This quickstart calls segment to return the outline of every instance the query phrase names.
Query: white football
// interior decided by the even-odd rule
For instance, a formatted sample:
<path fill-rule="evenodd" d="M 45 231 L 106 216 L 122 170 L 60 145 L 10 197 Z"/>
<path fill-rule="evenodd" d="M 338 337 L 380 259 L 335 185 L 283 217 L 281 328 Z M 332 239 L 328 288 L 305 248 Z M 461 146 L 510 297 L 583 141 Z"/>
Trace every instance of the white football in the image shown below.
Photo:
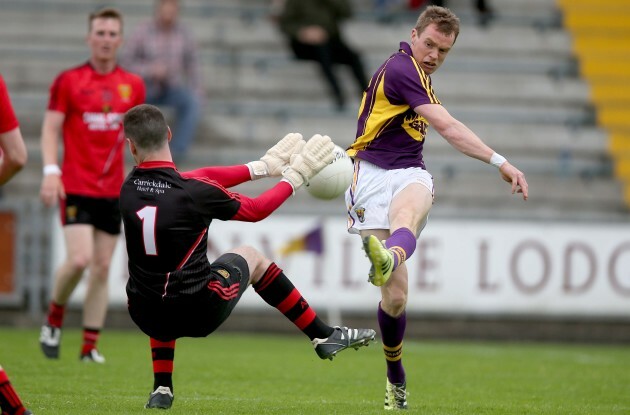
<path fill-rule="evenodd" d="M 353 163 L 346 153 L 344 149 L 336 145 L 333 151 L 334 157 L 332 163 L 328 165 L 315 176 L 311 178 L 306 188 L 309 193 L 315 198 L 327 200 L 333 199 L 344 193 L 351 183 L 353 175 Z"/>

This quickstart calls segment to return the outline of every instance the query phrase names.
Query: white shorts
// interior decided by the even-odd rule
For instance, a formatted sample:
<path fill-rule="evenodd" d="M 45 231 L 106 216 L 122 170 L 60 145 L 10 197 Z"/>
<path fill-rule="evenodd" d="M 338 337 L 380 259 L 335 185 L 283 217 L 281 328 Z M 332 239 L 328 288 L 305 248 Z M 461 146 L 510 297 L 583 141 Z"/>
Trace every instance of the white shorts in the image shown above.
<path fill-rule="evenodd" d="M 353 182 L 345 194 L 345 198 L 348 216 L 348 233 L 359 234 L 361 230 L 378 229 L 389 229 L 389 209 L 392 199 L 409 184 L 416 183 L 422 184 L 430 190 L 432 195 L 434 194 L 433 178 L 429 172 L 419 167 L 389 170 L 377 166 L 367 161 L 355 159 Z M 417 236 L 426 224 L 426 220 L 420 226 Z"/>

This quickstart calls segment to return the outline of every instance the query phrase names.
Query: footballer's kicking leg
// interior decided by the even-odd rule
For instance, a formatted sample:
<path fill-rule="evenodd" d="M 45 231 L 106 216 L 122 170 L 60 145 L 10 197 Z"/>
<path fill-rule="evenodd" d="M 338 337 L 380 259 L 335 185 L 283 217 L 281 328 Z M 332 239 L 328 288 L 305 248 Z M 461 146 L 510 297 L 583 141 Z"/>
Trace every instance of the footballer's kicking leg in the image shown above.
<path fill-rule="evenodd" d="M 377 286 L 383 286 L 388 280 L 395 269 L 406 261 L 414 253 L 416 246 L 416 239 L 426 224 L 429 212 L 433 202 L 433 192 L 427 185 L 415 182 L 407 185 L 392 199 L 388 214 L 390 229 L 377 229 L 360 231 L 363 242 L 363 247 L 372 265 L 369 272 L 369 282 Z"/>
<path fill-rule="evenodd" d="M 280 268 L 274 263 L 265 257 L 258 251 L 250 247 L 235 248 L 234 252 L 246 259 L 250 270 L 250 283 L 265 302 L 276 308 L 310 339 L 317 354 L 321 359 L 332 359 L 340 352 L 349 348 L 357 349 L 362 346 L 366 346 L 374 340 L 376 332 L 371 329 L 355 329 L 344 327 L 332 327 L 323 322 Z"/>

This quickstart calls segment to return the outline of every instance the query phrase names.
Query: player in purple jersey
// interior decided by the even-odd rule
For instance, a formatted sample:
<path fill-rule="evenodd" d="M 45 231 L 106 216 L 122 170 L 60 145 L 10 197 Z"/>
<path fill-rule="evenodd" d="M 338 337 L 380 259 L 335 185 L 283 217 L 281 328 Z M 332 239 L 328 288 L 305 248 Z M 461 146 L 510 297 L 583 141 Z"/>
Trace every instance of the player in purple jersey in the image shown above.
<path fill-rule="evenodd" d="M 207 255 L 207 236 L 212 219 L 257 222 L 268 216 L 293 194 L 300 186 L 332 161 L 334 145 L 328 136 L 314 135 L 306 144 L 300 134 L 287 134 L 259 160 L 242 165 L 225 167 L 208 167 L 188 172 L 179 172 L 174 165 L 168 144 L 172 135 L 159 108 L 144 104 L 127 111 L 123 121 L 125 135 L 137 165 L 126 179 L 121 190 L 120 199 L 128 257 L 129 277 L 127 288 L 129 313 L 139 328 L 151 338 L 154 378 L 153 390 L 145 408 L 171 408 L 173 397 L 172 377 L 175 343 L 179 337 L 206 337 L 225 321 L 250 283 L 263 300 L 280 311 L 310 339 L 318 356 L 323 359 L 331 359 L 342 350 L 368 345 L 375 337 L 375 330 L 328 326 L 322 321 L 279 267 L 252 247 L 244 246 L 234 248 L 210 264 Z M 275 186 L 255 198 L 226 190 L 241 183 L 266 176 L 284 177 Z"/>
<path fill-rule="evenodd" d="M 353 182 L 346 193 L 349 232 L 360 234 L 364 248 L 372 265 L 369 274 L 369 281 L 381 289 L 381 299 L 378 310 L 378 318 L 387 366 L 385 409 L 407 409 L 406 377 L 402 362 L 402 346 L 406 323 L 405 311 L 408 293 L 408 275 L 405 262 L 415 250 L 416 241 L 427 222 L 429 212 L 433 203 L 433 178 L 425 169 L 422 152 L 429 124 L 456 149 L 466 155 L 496 166 L 502 179 L 511 184 L 512 193 L 522 193 L 524 200 L 528 198 L 528 187 L 524 174 L 485 144 L 468 128 L 450 115 L 433 92 L 430 75 L 441 66 L 459 34 L 459 19 L 448 9 L 430 5 L 419 17 L 415 26 L 411 31 L 411 43 L 401 42 L 399 51 L 388 58 L 375 72 L 364 95 L 359 112 L 356 139 L 347 151 L 354 161 L 355 174 Z"/>

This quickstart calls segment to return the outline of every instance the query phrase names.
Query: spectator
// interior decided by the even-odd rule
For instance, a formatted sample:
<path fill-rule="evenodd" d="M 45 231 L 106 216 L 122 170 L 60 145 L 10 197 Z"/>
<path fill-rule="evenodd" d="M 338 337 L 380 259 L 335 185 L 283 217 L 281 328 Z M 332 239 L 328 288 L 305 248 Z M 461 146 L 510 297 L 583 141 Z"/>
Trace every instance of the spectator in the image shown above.
<path fill-rule="evenodd" d="M 80 360 L 101 363 L 105 360 L 96 347 L 106 317 L 108 301 L 108 277 L 110 264 L 121 229 L 121 219 L 118 201 L 120 189 L 124 178 L 124 171 L 122 117 L 127 110 L 145 100 L 145 88 L 141 77 L 125 71 L 117 65 L 117 51 L 122 43 L 122 15 L 116 9 L 106 8 L 90 14 L 87 39 L 92 54 L 86 63 L 65 71 L 58 75 L 51 87 L 49 104 L 43 122 L 41 139 L 42 157 L 44 165 L 40 196 L 45 206 L 52 207 L 60 200 L 60 211 L 67 256 L 56 272 L 50 305 L 46 321 L 41 330 L 40 344 L 45 357 L 57 359 L 59 355 L 62 325 L 67 302 L 86 269 L 90 270 L 84 302 L 83 319 L 83 342 L 80 354 Z M 63 166 L 58 166 L 58 149 L 61 136 L 63 140 Z"/>
<path fill-rule="evenodd" d="M 313 60 L 319 63 L 323 75 L 328 83 L 338 109 L 344 110 L 346 101 L 343 92 L 333 68 L 334 64 L 342 64 L 350 67 L 359 91 L 357 97 L 361 95 L 368 82 L 360 55 L 347 44 L 342 35 L 340 25 L 342 21 L 348 19 L 352 14 L 351 4 L 349 0 L 286 0 L 278 18 L 280 28 L 287 38 L 290 46 L 296 58 L 302 60 Z"/>
<path fill-rule="evenodd" d="M 410 0 L 409 2 L 401 0 L 374 0 L 373 4 L 376 17 L 377 21 L 381 23 L 390 23 L 394 20 L 395 14 L 401 11 L 401 9 L 415 8 L 416 6 Z M 420 0 L 421 5 L 426 0 Z"/>
<path fill-rule="evenodd" d="M 179 20 L 180 0 L 155 0 L 155 10 L 153 19 L 140 24 L 131 36 L 122 53 L 123 66 L 143 77 L 147 88 L 147 103 L 159 106 L 171 107 L 175 110 L 174 140 L 170 143 L 175 161 L 184 159 L 195 137 L 200 120 L 204 95 L 198 47 L 192 34 Z"/>
<path fill-rule="evenodd" d="M 493 9 L 489 6 L 486 0 L 473 0 L 473 5 L 476 11 L 478 19 L 479 25 L 483 27 L 487 27 L 492 19 L 495 17 Z M 432 5 L 443 7 L 447 7 L 447 0 L 429 0 L 428 3 Z"/>

